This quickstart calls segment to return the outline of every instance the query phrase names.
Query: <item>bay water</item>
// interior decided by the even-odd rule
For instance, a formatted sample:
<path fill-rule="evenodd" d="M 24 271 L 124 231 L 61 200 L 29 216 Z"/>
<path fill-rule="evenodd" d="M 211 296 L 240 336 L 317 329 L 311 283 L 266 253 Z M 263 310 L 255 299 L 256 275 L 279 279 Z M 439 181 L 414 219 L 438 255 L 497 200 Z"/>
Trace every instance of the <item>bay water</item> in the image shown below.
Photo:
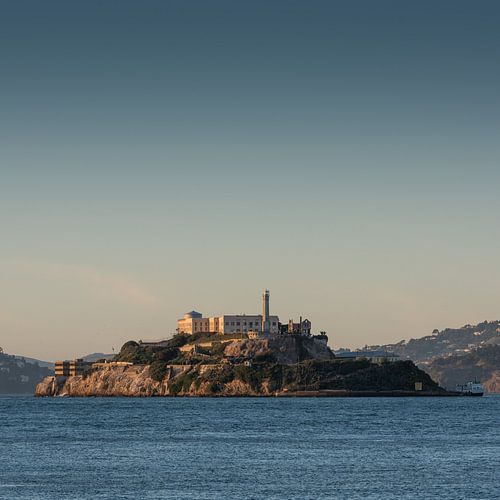
<path fill-rule="evenodd" d="M 0 396 L 0 499 L 7 499 L 286 499 L 360 498 L 387 499 L 414 498 L 469 499 L 500 499 L 500 397 L 466 398 L 65 398 L 36 398 L 29 396 Z"/>

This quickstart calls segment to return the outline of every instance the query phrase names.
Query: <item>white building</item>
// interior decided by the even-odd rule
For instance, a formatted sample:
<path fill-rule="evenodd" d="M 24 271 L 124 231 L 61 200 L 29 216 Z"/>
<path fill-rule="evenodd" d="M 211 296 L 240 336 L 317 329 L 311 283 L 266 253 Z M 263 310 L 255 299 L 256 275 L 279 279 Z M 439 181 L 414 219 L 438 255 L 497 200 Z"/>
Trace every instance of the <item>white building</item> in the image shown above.
<path fill-rule="evenodd" d="M 217 329 L 212 331 L 220 334 L 245 333 L 252 331 L 262 334 L 264 332 L 263 325 L 263 315 L 244 315 L 225 315 L 215 318 L 210 318 L 214 325 L 217 325 Z M 279 320 L 278 316 L 268 316 L 269 325 L 269 329 L 267 333 L 274 334 L 279 334 Z"/>
<path fill-rule="evenodd" d="M 269 315 L 269 291 L 266 290 L 263 295 L 263 314 L 259 315 L 226 315 L 211 317 L 205 317 L 200 313 L 196 311 L 191 311 L 185 314 L 183 318 L 177 321 L 177 332 L 189 334 L 204 333 L 229 334 L 240 333 L 248 334 L 250 332 L 254 332 L 259 335 L 272 335 L 279 334 L 279 317 Z"/>

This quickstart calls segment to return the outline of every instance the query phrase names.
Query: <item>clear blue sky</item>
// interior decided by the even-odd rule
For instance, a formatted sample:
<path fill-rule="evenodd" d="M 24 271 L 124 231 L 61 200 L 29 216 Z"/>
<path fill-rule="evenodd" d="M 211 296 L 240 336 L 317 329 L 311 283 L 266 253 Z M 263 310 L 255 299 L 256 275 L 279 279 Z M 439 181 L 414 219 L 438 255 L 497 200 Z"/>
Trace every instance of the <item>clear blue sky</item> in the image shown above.
<path fill-rule="evenodd" d="M 0 2 L 0 345 L 9 352 L 50 359 L 112 350 L 131 338 L 161 338 L 172 333 L 177 317 L 194 308 L 208 315 L 259 311 L 262 288 L 271 288 L 271 311 L 282 319 L 308 317 L 316 330 L 327 330 L 332 346 L 355 346 L 422 336 L 434 329 L 500 318 L 500 29 L 500 4 L 495 1 L 151 1 L 30 1 Z"/>

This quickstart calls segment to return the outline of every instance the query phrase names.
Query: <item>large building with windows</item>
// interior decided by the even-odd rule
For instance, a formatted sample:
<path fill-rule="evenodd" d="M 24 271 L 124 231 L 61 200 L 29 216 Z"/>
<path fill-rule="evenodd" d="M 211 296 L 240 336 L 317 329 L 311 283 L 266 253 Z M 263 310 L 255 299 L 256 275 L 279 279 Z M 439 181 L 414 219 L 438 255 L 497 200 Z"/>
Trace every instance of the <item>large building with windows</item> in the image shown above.
<path fill-rule="evenodd" d="M 259 315 L 226 315 L 211 317 L 205 317 L 200 313 L 196 311 L 191 311 L 185 314 L 183 318 L 177 321 L 177 332 L 189 334 L 203 333 L 226 334 L 242 333 L 246 334 L 252 332 L 260 336 L 280 334 L 279 320 L 278 316 L 273 316 L 269 315 L 269 291 L 266 290 L 263 295 L 263 314 Z"/>

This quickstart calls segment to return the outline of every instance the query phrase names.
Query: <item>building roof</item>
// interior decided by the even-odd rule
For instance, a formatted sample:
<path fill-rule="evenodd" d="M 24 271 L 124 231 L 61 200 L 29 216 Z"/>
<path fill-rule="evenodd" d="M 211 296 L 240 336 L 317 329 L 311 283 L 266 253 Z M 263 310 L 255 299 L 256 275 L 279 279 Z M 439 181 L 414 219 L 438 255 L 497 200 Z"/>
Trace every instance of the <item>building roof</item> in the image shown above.
<path fill-rule="evenodd" d="M 184 318 L 201 318 L 202 316 L 202 314 L 196 311 L 193 310 L 184 314 Z"/>

